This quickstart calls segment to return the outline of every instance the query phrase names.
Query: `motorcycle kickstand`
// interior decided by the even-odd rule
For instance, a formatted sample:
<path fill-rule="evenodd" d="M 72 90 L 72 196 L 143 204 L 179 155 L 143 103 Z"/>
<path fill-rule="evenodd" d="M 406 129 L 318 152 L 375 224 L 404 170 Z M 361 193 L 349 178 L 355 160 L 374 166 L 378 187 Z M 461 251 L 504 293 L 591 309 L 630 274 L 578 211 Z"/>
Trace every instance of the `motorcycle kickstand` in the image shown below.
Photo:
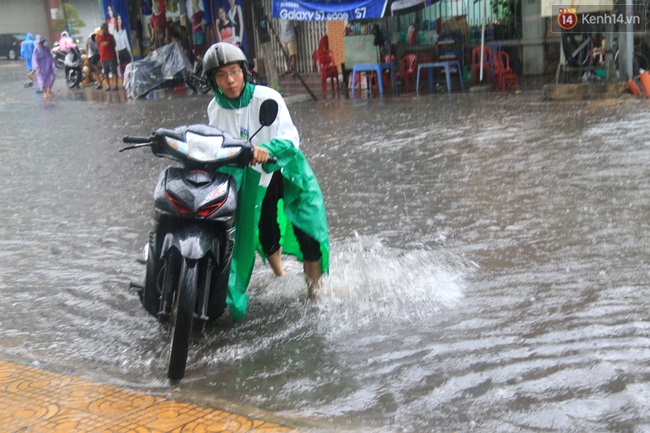
<path fill-rule="evenodd" d="M 136 292 L 140 292 L 144 290 L 144 285 L 140 283 L 134 281 L 130 281 L 129 284 L 129 289 L 134 291 Z"/>

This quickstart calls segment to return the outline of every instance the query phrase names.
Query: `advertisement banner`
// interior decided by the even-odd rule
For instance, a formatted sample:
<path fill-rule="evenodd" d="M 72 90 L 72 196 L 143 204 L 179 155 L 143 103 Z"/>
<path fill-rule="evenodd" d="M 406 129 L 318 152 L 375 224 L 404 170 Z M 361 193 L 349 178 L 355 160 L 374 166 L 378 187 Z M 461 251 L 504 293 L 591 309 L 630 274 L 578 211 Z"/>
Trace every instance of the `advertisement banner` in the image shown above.
<path fill-rule="evenodd" d="M 379 18 L 390 14 L 390 9 L 389 5 L 393 0 L 334 0 L 316 1 L 294 0 L 272 0 L 272 17 L 276 18 L 300 21 L 352 20 L 370 19 Z"/>
<path fill-rule="evenodd" d="M 108 28 L 109 33 L 116 39 L 116 48 L 118 51 L 118 63 L 122 70 L 129 62 L 133 60 L 133 51 L 131 45 L 131 31 L 130 27 L 127 0 L 113 0 L 104 2 L 104 15 Z"/>
<path fill-rule="evenodd" d="M 109 33 L 115 36 L 116 31 L 126 31 L 126 33 L 129 37 L 126 39 L 130 40 L 130 27 L 129 22 L 128 9 L 126 0 L 113 0 L 104 2 L 104 16 L 108 25 Z M 118 16 L 121 22 L 118 25 Z"/>
<path fill-rule="evenodd" d="M 413 12 L 441 0 L 324 0 L 318 1 L 296 0 L 272 0 L 272 17 L 276 18 L 300 21 L 354 20 L 373 19 Z"/>

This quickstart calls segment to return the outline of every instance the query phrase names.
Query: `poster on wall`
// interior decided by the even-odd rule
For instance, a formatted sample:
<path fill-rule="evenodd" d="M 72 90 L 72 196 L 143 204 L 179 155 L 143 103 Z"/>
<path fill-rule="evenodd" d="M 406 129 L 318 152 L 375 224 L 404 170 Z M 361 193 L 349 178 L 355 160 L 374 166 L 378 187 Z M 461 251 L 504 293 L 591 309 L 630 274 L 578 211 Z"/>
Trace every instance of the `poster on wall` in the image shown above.
<path fill-rule="evenodd" d="M 246 53 L 246 36 L 244 16 L 244 12 L 242 4 L 242 0 L 211 0 L 211 14 L 210 18 L 212 22 L 216 41 L 219 42 L 226 42 L 234 44 L 240 47 Z"/>
<path fill-rule="evenodd" d="M 127 0 L 109 0 L 104 2 L 104 15 L 108 28 L 108 32 L 114 37 L 116 49 L 118 56 L 117 60 L 118 66 L 118 74 L 121 76 L 127 64 L 133 60 L 133 53 L 131 41 L 131 36 L 128 13 Z"/>
<path fill-rule="evenodd" d="M 116 31 L 121 31 L 123 30 L 130 34 L 128 11 L 126 0 L 109 0 L 104 2 L 104 16 L 107 23 L 109 32 L 114 36 Z"/>

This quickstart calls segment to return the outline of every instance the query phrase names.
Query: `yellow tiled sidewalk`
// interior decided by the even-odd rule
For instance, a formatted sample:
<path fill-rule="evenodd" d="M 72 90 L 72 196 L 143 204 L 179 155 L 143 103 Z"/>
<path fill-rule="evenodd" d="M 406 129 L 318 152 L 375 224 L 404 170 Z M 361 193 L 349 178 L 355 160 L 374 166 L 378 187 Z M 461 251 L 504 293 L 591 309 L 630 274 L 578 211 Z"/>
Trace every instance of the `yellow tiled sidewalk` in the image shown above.
<path fill-rule="evenodd" d="M 292 429 L 258 419 L 253 419 L 216 409 L 171 401 L 164 398 L 147 395 L 16 364 L 0 361 L 0 432 L 73 433 L 91 432 L 182 433 L 230 432 L 281 433 L 298 433 Z"/>

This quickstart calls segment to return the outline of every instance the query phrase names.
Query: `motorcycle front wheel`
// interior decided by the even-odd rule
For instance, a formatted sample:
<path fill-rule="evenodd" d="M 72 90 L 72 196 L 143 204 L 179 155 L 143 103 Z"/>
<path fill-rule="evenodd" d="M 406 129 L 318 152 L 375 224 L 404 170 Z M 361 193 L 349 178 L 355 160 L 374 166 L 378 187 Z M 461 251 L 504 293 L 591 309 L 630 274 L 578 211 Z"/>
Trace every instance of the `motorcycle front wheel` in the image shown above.
<path fill-rule="evenodd" d="M 210 89 L 207 79 L 202 78 L 199 76 L 193 74 L 186 77 L 186 83 L 192 90 L 197 91 L 203 94 L 207 93 Z"/>
<path fill-rule="evenodd" d="M 170 332 L 172 336 L 168 375 L 168 379 L 175 381 L 184 378 L 195 309 L 196 294 L 198 279 L 198 270 L 197 261 L 184 258 L 182 260 L 179 284 L 175 299 L 173 311 L 173 319 L 170 325 Z"/>
<path fill-rule="evenodd" d="M 207 81 L 202 80 L 197 83 L 197 87 L 200 93 L 202 94 L 206 94 L 210 89 L 210 87 Z"/>
<path fill-rule="evenodd" d="M 146 267 L 143 287 L 143 290 L 139 292 L 139 297 L 142 304 L 148 313 L 157 318 L 160 306 L 161 291 L 157 283 L 157 277 L 160 270 L 159 260 L 158 260 L 153 245 L 155 244 L 151 241 L 147 244 Z M 150 234 L 150 236 L 155 238 L 155 234 Z"/>
<path fill-rule="evenodd" d="M 78 86 L 81 81 L 81 75 L 82 75 L 80 70 L 75 68 L 72 68 L 66 71 L 66 83 L 67 87 L 71 89 L 77 86 Z"/>

